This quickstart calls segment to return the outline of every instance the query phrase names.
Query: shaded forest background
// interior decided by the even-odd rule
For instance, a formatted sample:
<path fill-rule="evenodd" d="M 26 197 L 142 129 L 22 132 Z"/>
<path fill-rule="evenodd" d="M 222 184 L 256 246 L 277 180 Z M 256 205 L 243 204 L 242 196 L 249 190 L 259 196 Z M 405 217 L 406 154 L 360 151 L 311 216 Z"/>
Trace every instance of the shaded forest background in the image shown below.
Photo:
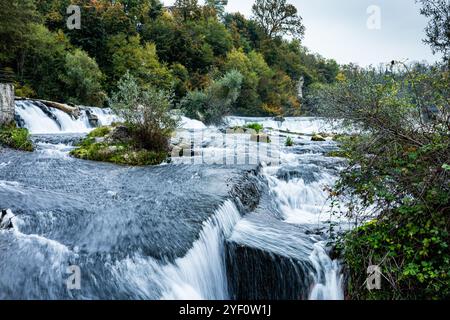
<path fill-rule="evenodd" d="M 305 29 L 296 8 L 282 0 L 268 1 L 274 5 L 281 20 L 279 25 L 267 20 L 268 7 L 266 1 L 256 1 L 251 20 L 238 13 L 226 13 L 224 9 L 226 1 L 208 0 L 205 5 L 199 5 L 197 0 L 178 0 L 173 7 L 166 7 L 158 0 L 0 0 L 0 64 L 3 76 L 15 82 L 17 95 L 85 105 L 106 106 L 107 98 L 116 89 L 118 81 L 128 72 L 144 87 L 152 86 L 172 93 L 173 107 L 178 107 L 180 101 L 190 93 L 198 93 L 206 90 L 229 72 L 238 71 L 242 77 L 240 93 L 228 111 L 233 114 L 258 116 L 267 115 L 298 115 L 301 111 L 299 84 L 304 83 L 305 90 L 315 83 L 329 84 L 334 82 L 339 73 L 339 67 L 336 62 L 311 53 L 300 43 Z M 70 30 L 67 26 L 67 8 L 71 5 L 78 5 L 81 9 L 81 29 Z"/>

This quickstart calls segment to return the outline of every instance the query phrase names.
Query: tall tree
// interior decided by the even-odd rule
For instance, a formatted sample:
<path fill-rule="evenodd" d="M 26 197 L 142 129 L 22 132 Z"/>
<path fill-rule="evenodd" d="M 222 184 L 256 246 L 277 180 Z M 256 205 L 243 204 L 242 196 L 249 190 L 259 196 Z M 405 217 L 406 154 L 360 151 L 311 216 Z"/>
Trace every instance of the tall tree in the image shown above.
<path fill-rule="evenodd" d="M 416 0 L 422 5 L 421 14 L 431 19 L 430 20 L 426 28 L 426 32 L 428 39 L 424 40 L 424 42 L 430 45 L 434 53 L 439 52 L 443 53 L 446 60 L 450 60 L 450 0 Z"/>
<path fill-rule="evenodd" d="M 29 35 L 32 29 L 32 22 L 36 22 L 38 18 L 33 0 L 16 0 L 12 1 L 4 0 L 0 0 L 0 64 L 11 64 L 15 58 L 21 59 L 22 52 L 19 52 L 22 47 L 25 40 Z"/>
<path fill-rule="evenodd" d="M 302 18 L 298 14 L 298 10 L 294 5 L 286 3 L 286 0 L 256 0 L 256 1 L 252 8 L 254 18 L 263 29 L 267 35 L 271 38 L 278 36 L 291 35 L 294 37 L 299 38 L 303 37 L 305 28 L 302 22 Z"/>
<path fill-rule="evenodd" d="M 205 3 L 205 5 L 211 8 L 213 8 L 219 18 L 223 18 L 224 17 L 225 9 L 228 3 L 228 0 L 206 0 Z"/>
<path fill-rule="evenodd" d="M 200 16 L 200 7 L 198 3 L 198 0 L 176 0 L 175 4 L 174 5 L 176 9 L 176 13 L 183 18 L 183 21 L 191 20 L 196 18 Z"/>

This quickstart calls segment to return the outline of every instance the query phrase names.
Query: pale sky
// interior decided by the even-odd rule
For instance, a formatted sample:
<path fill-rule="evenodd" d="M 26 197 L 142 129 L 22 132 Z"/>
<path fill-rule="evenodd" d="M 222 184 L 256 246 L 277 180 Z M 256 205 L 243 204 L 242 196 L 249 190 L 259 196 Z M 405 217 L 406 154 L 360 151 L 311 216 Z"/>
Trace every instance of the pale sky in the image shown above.
<path fill-rule="evenodd" d="M 306 31 L 303 43 L 312 52 L 318 53 L 327 58 L 333 58 L 339 63 L 344 64 L 352 62 L 363 66 L 374 65 L 395 60 L 422 61 L 434 62 L 440 58 L 433 55 L 430 48 L 421 41 L 425 36 L 424 29 L 427 23 L 427 19 L 419 14 L 420 6 L 413 0 L 288 0 L 288 3 L 294 4 L 303 18 Z M 227 12 L 240 12 L 247 17 L 251 17 L 251 8 L 254 1 L 250 0 L 229 0 Z M 370 6 L 378 6 L 380 10 L 380 29 L 369 29 L 367 23 L 371 16 L 367 11 Z M 162 0 L 165 4 L 170 5 L 175 0 Z"/>

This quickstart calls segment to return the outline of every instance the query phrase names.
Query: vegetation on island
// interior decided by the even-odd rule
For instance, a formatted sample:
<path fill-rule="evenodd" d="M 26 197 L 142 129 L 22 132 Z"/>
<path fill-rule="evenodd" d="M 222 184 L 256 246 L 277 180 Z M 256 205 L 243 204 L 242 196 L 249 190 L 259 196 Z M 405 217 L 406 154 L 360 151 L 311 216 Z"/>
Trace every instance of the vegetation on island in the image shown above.
<path fill-rule="evenodd" d="M 30 138 L 28 130 L 25 128 L 17 128 L 14 122 L 10 124 L 7 124 L 0 126 L 0 146 L 2 146 L 24 151 L 33 151 L 34 147 L 32 142 Z"/>
<path fill-rule="evenodd" d="M 172 134 L 178 124 L 178 120 L 168 112 L 170 107 L 170 99 L 168 93 L 152 88 L 142 89 L 134 77 L 129 72 L 119 81 L 118 89 L 112 96 L 110 104 L 117 115 L 124 119 L 124 123 L 117 123 L 112 126 L 101 127 L 94 130 L 78 144 L 77 148 L 72 151 L 71 155 L 82 159 L 109 162 L 127 165 L 158 165 L 167 159 L 169 151 L 169 141 Z"/>

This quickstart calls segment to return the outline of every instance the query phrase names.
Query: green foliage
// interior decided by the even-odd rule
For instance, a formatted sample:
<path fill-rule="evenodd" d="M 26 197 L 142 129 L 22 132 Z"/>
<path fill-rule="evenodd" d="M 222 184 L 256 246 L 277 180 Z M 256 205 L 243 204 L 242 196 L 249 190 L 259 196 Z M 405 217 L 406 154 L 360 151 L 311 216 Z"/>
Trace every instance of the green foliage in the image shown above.
<path fill-rule="evenodd" d="M 154 151 L 140 148 L 136 142 L 131 139 L 126 139 L 120 141 L 116 140 L 110 135 L 113 131 L 115 127 L 103 126 L 104 127 L 99 127 L 90 132 L 87 137 L 78 144 L 76 149 L 72 150 L 70 154 L 75 157 L 80 159 L 113 163 L 123 165 L 140 166 L 157 165 L 165 161 L 168 156 L 168 152 L 164 151 Z"/>
<path fill-rule="evenodd" d="M 362 299 L 448 299 L 450 295 L 450 252 L 448 248 L 449 236 L 450 172 L 445 168 L 450 159 L 450 143 L 448 125 L 448 103 L 450 95 L 447 84 L 441 83 L 448 78 L 448 70 L 433 68 L 420 71 L 403 67 L 386 77 L 372 70 L 366 71 L 353 69 L 347 73 L 344 80 L 322 91 L 321 106 L 332 117 L 337 117 L 349 121 L 354 129 L 361 128 L 363 134 L 339 137 L 343 154 L 349 159 L 349 167 L 342 172 L 340 180 L 333 191 L 335 197 L 346 200 L 348 210 L 345 214 L 357 224 L 358 228 L 346 234 L 341 240 L 340 247 L 349 272 L 349 294 L 351 298 Z M 364 284 L 367 275 L 366 270 L 369 265 L 380 265 L 385 280 L 380 291 L 367 291 Z M 430 119 L 427 106 L 436 106 L 436 113 Z M 368 215 L 368 211 L 375 212 L 376 220 L 367 223 L 368 216 L 373 218 L 374 214 Z"/>
<path fill-rule="evenodd" d="M 195 119 L 199 119 L 208 124 L 212 123 L 217 124 L 221 123 L 223 117 L 229 114 L 233 105 L 236 101 L 240 93 L 243 77 L 238 71 L 232 70 L 227 73 L 221 78 L 215 81 L 207 88 L 203 91 L 192 91 L 181 101 L 180 106 L 185 111 L 186 115 Z"/>
<path fill-rule="evenodd" d="M 31 26 L 30 34 L 28 36 L 27 42 L 23 44 L 25 50 L 27 54 L 26 58 L 18 71 L 18 80 L 23 83 L 30 86 L 36 92 L 36 96 L 42 98 L 51 100 L 62 101 L 66 98 L 64 95 L 65 90 L 64 85 L 59 76 L 65 73 L 66 51 L 69 45 L 68 41 L 62 33 L 52 33 L 47 28 L 42 25 L 35 24 Z"/>
<path fill-rule="evenodd" d="M 35 5 L 33 0 L 18 0 L 14 1 L 0 0 L 0 65 L 11 63 L 17 55 L 23 56 L 23 53 L 19 51 L 26 40 L 28 36 L 32 31 L 32 23 L 38 21 L 38 16 L 36 10 Z"/>
<path fill-rule="evenodd" d="M 287 137 L 285 144 L 286 147 L 292 147 L 294 144 L 293 139 L 291 137 Z"/>
<path fill-rule="evenodd" d="M 195 0 L 178 0 L 172 9 L 165 8 L 159 0 L 140 1 L 78 0 L 19 0 L 11 2 L 0 0 L 0 68 L 12 70 L 11 82 L 16 82 L 19 94 L 49 100 L 101 106 L 107 96 L 113 93 L 119 80 L 129 71 L 137 80 L 141 87 L 156 87 L 163 90 L 173 92 L 173 106 L 180 102 L 189 92 L 205 90 L 218 78 L 233 70 L 239 71 L 243 76 L 241 93 L 229 112 L 240 115 L 298 115 L 300 111 L 300 102 L 298 98 L 298 82 L 304 77 L 306 88 L 315 82 L 334 82 L 337 64 L 306 53 L 298 40 L 282 39 L 283 33 L 302 32 L 301 19 L 293 6 L 279 0 L 269 1 L 258 1 L 255 5 L 266 18 L 256 17 L 250 20 L 239 14 L 226 14 L 224 10 L 227 0 L 208 0 L 203 6 Z M 82 14 L 82 29 L 69 30 L 66 26 L 67 7 L 71 4 L 80 6 Z M 268 24 L 266 4 L 273 7 L 274 21 Z"/>
<path fill-rule="evenodd" d="M 252 129 L 258 133 L 264 129 L 263 125 L 262 125 L 258 123 L 250 123 L 252 124 L 248 124 L 244 127 L 248 129 Z"/>
<path fill-rule="evenodd" d="M 365 225 L 351 232 L 345 236 L 341 245 L 344 249 L 344 258 L 349 269 L 351 278 L 349 292 L 352 299 L 448 299 L 450 295 L 450 259 L 448 225 L 447 219 L 437 214 L 429 215 L 428 210 L 420 205 L 403 205 L 392 210 L 392 216 L 398 216 L 394 221 L 389 221 L 387 217 Z M 369 264 L 380 264 L 382 274 L 384 275 L 381 290 L 368 291 L 365 286 L 361 287 L 367 277 L 366 269 Z"/>
<path fill-rule="evenodd" d="M 426 32 L 427 38 L 425 42 L 430 45 L 434 53 L 439 52 L 444 53 L 444 57 L 450 64 L 450 4 L 445 0 L 415 0 L 422 5 L 421 14 L 430 19 L 426 28 Z"/>
<path fill-rule="evenodd" d="M 256 20 L 263 29 L 269 38 L 286 35 L 290 35 L 294 37 L 300 38 L 304 35 L 305 27 L 303 26 L 302 19 L 297 13 L 297 8 L 293 5 L 287 4 L 286 0 L 256 0 L 256 1 L 252 8 L 253 16 L 254 14 Z"/>
<path fill-rule="evenodd" d="M 132 132 L 136 146 L 143 149 L 160 152 L 168 150 L 168 143 L 171 135 L 178 125 L 178 119 L 175 119 L 169 112 L 170 104 L 170 100 L 167 93 L 153 88 L 143 89 L 139 86 L 136 79 L 128 71 L 119 82 L 118 89 L 112 96 L 110 100 L 110 104 L 112 108 L 119 116 L 123 118 Z"/>
<path fill-rule="evenodd" d="M 30 139 L 28 130 L 24 128 L 17 128 L 14 123 L 9 125 L 4 125 L 0 127 L 0 145 L 24 151 L 33 151 L 34 149 L 33 145 Z"/>
<path fill-rule="evenodd" d="M 108 43 L 108 51 L 110 52 L 111 66 L 109 73 L 110 77 L 113 82 L 111 84 L 120 79 L 127 71 L 135 77 L 141 86 L 157 87 L 164 90 L 170 90 L 172 86 L 172 76 L 168 68 L 161 64 L 156 53 L 156 46 L 148 42 L 145 46 L 141 46 L 139 36 L 128 37 L 124 34 L 120 34 L 111 38 Z"/>
<path fill-rule="evenodd" d="M 104 126 L 96 128 L 93 130 L 88 134 L 88 138 L 92 138 L 103 137 L 110 133 L 111 132 L 111 128 L 107 126 Z"/>
<path fill-rule="evenodd" d="M 98 106 L 102 106 L 106 98 L 106 94 L 102 91 L 102 87 L 101 83 L 104 77 L 97 64 L 97 63 L 84 52 L 78 49 L 73 52 L 66 55 L 65 72 L 61 77 L 67 92 L 66 96 L 69 97 L 67 101 L 75 104 L 81 104 Z"/>

